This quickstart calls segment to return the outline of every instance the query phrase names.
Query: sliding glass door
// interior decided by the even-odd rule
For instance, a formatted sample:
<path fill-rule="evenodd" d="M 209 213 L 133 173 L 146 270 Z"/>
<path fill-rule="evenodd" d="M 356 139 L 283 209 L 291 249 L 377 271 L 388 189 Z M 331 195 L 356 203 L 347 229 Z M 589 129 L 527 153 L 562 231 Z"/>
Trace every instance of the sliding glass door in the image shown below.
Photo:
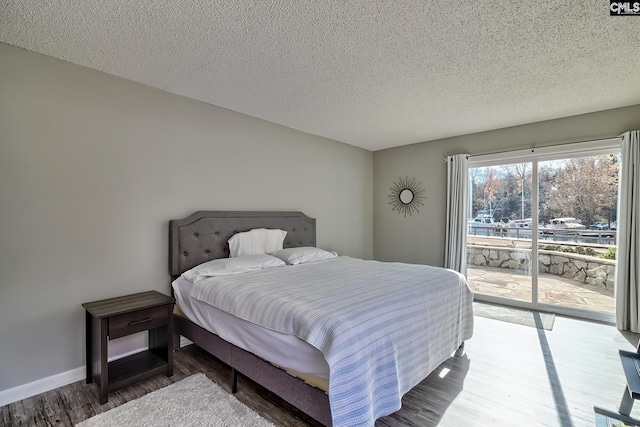
<path fill-rule="evenodd" d="M 557 160 L 539 162 L 539 205 L 540 219 L 545 225 L 541 231 L 537 247 L 539 262 L 539 302 L 556 308 L 610 314 L 614 314 L 614 286 L 617 231 L 616 222 L 619 166 L 620 158 L 615 153 L 590 156 L 573 157 Z"/>
<path fill-rule="evenodd" d="M 619 161 L 619 147 L 616 140 L 596 143 L 577 144 L 533 151 L 505 153 L 495 156 L 480 156 L 470 161 L 469 175 L 470 207 L 468 214 L 467 257 L 467 278 L 478 299 L 540 309 L 600 320 L 614 318 L 614 284 L 617 231 L 616 222 Z"/>
<path fill-rule="evenodd" d="M 467 252 L 467 274 L 470 283 L 475 292 L 486 296 L 503 298 L 515 301 L 532 303 L 533 299 L 531 250 L 532 246 L 531 210 L 532 166 L 531 162 L 482 167 L 470 168 L 470 215 L 468 219 Z"/>

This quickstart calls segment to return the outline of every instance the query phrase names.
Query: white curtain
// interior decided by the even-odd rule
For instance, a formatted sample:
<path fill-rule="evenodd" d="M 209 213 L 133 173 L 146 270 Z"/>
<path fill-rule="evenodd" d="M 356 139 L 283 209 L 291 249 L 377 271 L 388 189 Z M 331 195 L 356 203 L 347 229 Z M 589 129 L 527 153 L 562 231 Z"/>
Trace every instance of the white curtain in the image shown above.
<path fill-rule="evenodd" d="M 445 267 L 459 272 L 466 275 L 466 253 L 467 222 L 468 202 L 469 197 L 468 190 L 468 154 L 460 154 L 447 157 L 447 213 L 446 224 Z"/>
<path fill-rule="evenodd" d="M 615 284 L 616 304 L 616 318 L 617 328 L 621 330 L 629 330 L 636 333 L 640 332 L 640 214 L 640 131 L 631 131 L 622 135 L 622 163 L 620 175 L 620 187 L 617 222 L 618 236 L 617 263 Z"/>

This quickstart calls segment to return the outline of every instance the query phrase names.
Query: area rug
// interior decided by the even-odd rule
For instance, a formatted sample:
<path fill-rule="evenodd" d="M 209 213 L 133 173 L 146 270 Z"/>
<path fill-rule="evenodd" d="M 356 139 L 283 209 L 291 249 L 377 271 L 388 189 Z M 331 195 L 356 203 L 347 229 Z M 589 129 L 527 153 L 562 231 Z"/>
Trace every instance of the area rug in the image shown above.
<path fill-rule="evenodd" d="M 138 427 L 149 426 L 176 426 L 273 427 L 273 424 L 260 416 L 210 380 L 204 374 L 199 373 L 122 405 L 77 424 L 78 427 L 119 426 L 134 426 Z"/>
<path fill-rule="evenodd" d="M 555 314 L 535 311 L 517 308 L 507 307 L 491 304 L 475 302 L 473 306 L 474 315 L 487 318 L 528 326 L 548 330 L 552 330 L 555 319 Z"/>

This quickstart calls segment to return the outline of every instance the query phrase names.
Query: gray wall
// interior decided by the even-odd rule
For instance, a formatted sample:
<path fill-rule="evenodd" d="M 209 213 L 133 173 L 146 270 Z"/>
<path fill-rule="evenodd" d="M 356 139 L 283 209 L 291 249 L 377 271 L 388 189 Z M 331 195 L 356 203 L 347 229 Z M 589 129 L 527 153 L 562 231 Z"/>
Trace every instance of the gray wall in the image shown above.
<path fill-rule="evenodd" d="M 623 108 L 480 133 L 373 152 L 374 186 L 374 258 L 383 261 L 401 261 L 442 266 L 444 262 L 446 210 L 446 165 L 443 160 L 448 155 L 463 153 L 478 154 L 583 141 L 617 136 L 625 131 L 640 129 L 640 105 Z M 414 178 L 421 182 L 426 192 L 425 206 L 413 217 L 404 217 L 394 212 L 388 204 L 389 187 L 400 177 Z"/>
<path fill-rule="evenodd" d="M 293 130 L 0 43 L 0 391 L 83 366 L 84 362 L 84 312 L 80 303 L 153 289 L 169 294 L 167 222 L 201 209 L 222 210 L 299 210 L 317 219 L 317 246 L 355 257 L 372 258 L 372 152 Z"/>

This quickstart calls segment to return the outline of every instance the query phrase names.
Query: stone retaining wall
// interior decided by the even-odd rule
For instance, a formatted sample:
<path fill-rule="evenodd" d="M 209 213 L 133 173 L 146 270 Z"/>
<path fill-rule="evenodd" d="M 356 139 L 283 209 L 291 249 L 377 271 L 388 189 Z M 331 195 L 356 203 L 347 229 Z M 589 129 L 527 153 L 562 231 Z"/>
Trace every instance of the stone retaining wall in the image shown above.
<path fill-rule="evenodd" d="M 613 291 L 615 270 L 615 260 L 602 259 L 602 258 L 571 253 L 542 250 L 538 252 L 539 273 L 548 273 Z M 531 261 L 531 249 L 526 249 L 467 245 L 467 264 L 469 265 L 505 268 L 530 272 Z"/>

